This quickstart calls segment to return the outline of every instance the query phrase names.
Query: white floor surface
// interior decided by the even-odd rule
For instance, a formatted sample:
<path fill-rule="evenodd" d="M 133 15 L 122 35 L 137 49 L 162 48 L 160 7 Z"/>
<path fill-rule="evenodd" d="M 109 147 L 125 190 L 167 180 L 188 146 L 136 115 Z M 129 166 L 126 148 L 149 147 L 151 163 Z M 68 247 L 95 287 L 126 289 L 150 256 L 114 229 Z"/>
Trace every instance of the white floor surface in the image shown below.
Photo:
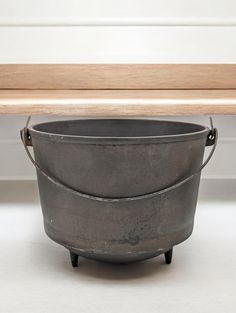
<path fill-rule="evenodd" d="M 30 182 L 13 183 L 9 182 L 0 182 L 0 313 L 69 313 L 73 312 L 84 313 L 124 313 L 186 313 L 236 313 L 236 184 L 228 183 L 201 192 L 196 214 L 194 232 L 188 240 L 174 248 L 173 260 L 171 265 L 165 265 L 163 256 L 139 263 L 127 265 L 112 265 L 88 260 L 80 258 L 79 267 L 75 269 L 71 267 L 67 250 L 50 240 L 45 234 L 43 229 L 42 216 L 36 186 Z"/>

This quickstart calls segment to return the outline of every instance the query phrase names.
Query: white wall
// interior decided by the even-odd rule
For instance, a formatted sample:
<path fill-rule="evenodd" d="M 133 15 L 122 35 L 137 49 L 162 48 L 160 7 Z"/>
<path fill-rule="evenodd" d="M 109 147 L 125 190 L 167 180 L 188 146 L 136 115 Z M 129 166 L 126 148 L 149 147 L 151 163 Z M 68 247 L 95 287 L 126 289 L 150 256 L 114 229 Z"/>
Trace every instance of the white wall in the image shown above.
<path fill-rule="evenodd" d="M 163 1 L 151 0 L 85 0 L 36 0 L 0 0 L 0 63 L 236 63 L 236 0 L 167 0 Z M 34 171 L 25 154 L 19 141 L 19 129 L 24 125 L 25 117 L 6 117 L 0 117 L 0 179 L 29 179 L 34 177 Z M 206 178 L 228 178 L 236 179 L 236 167 L 234 163 L 236 152 L 236 117 L 215 117 L 215 123 L 220 132 L 220 139 L 216 154 L 210 165 L 202 175 Z M 179 118 L 182 119 L 207 124 L 208 120 L 204 117 Z M 46 117 L 35 118 L 35 122 L 40 121 L 45 121 Z"/>
<path fill-rule="evenodd" d="M 19 1 L 15 0 L 0 0 L 0 20 L 2 25 L 190 25 L 236 25 L 236 18 L 235 13 L 236 5 L 234 0 L 144 0 L 85 0 L 24 0 Z"/>

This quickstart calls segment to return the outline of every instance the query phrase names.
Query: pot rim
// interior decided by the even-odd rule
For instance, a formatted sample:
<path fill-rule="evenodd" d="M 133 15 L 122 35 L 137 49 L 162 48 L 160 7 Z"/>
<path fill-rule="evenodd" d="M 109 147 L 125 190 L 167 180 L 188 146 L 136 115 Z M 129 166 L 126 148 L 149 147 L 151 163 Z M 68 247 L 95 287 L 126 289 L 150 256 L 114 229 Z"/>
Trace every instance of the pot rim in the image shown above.
<path fill-rule="evenodd" d="M 57 141 L 75 143 L 75 142 L 89 144 L 139 144 L 163 142 L 174 142 L 190 140 L 196 140 L 201 138 L 206 137 L 209 132 L 209 128 L 205 126 L 195 123 L 165 120 L 151 119 L 137 119 L 124 118 L 120 119 L 116 118 L 101 118 L 103 119 L 96 118 L 94 119 L 89 118 L 85 119 L 79 119 L 65 120 L 46 122 L 34 124 L 28 127 L 31 137 L 43 138 L 47 140 L 53 141 Z M 83 121 L 98 121 L 116 121 L 120 120 L 131 121 L 147 121 L 160 123 L 179 124 L 200 127 L 201 129 L 196 131 L 177 134 L 165 135 L 141 136 L 116 136 L 96 136 L 74 135 L 62 134 L 44 131 L 35 129 L 35 127 L 43 125 L 58 123 L 68 122 Z"/>

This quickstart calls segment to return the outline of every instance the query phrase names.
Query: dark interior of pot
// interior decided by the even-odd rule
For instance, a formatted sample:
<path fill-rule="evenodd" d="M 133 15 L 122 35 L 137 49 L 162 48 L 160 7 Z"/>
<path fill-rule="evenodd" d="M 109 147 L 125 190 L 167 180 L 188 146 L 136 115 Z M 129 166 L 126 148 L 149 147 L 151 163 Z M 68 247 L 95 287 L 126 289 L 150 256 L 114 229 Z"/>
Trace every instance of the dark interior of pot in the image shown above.
<path fill-rule="evenodd" d="M 84 120 L 75 120 L 59 121 L 39 124 L 34 126 L 33 129 L 41 132 L 62 135 L 97 137 L 140 137 L 163 136 L 180 135 L 200 132 L 205 130 L 205 127 L 196 124 L 179 122 L 153 120 L 121 119 L 86 119 Z"/>

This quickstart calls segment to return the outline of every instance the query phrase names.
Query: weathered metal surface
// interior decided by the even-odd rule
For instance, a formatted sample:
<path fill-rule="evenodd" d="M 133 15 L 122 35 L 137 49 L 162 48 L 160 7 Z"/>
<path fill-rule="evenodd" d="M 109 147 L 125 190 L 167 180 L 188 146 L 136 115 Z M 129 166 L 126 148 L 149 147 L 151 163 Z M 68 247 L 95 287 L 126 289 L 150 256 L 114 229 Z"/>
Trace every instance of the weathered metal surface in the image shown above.
<path fill-rule="evenodd" d="M 200 125 L 187 123 L 146 120 L 106 119 L 108 120 L 84 120 L 55 122 L 39 124 L 29 128 L 29 134 L 33 146 L 36 161 L 43 170 L 72 188 L 95 196 L 112 198 L 131 197 L 162 189 L 194 173 L 201 167 L 205 145 L 213 143 L 208 140 L 209 129 Z M 44 219 L 45 230 L 50 238 L 69 249 L 72 253 L 90 258 L 112 262 L 128 262 L 146 259 L 167 252 L 175 245 L 183 241 L 191 235 L 192 231 L 198 192 L 200 174 L 196 175 L 190 180 L 177 188 L 161 194 L 147 198 L 130 201 L 114 202 L 104 202 L 82 197 L 59 186 L 37 171 L 40 196 Z M 166 253 L 167 261 L 170 262 L 171 254 Z"/>

